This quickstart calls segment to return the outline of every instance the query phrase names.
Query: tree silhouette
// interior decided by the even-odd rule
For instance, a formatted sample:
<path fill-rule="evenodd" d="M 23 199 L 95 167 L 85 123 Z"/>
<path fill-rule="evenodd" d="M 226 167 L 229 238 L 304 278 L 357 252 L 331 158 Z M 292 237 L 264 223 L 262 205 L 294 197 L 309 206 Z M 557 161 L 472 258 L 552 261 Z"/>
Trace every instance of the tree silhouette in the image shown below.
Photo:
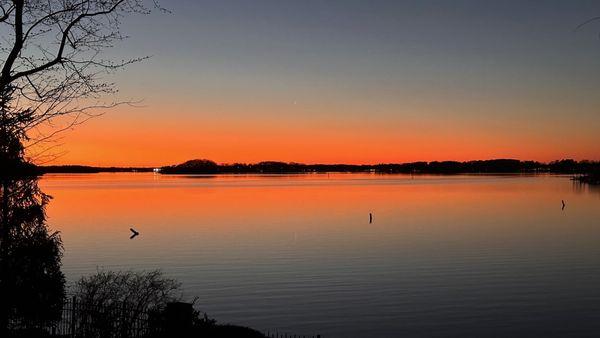
<path fill-rule="evenodd" d="M 26 147 L 42 146 L 60 132 L 98 114 L 98 108 L 109 108 L 124 102 L 106 101 L 105 97 L 116 92 L 116 85 L 105 81 L 105 75 L 144 58 L 116 61 L 102 58 L 102 52 L 126 37 L 120 33 L 120 22 L 127 14 L 147 14 L 158 5 L 152 1 L 147 6 L 144 0 L 0 0 L 0 33 L 3 41 L 0 47 L 0 318 L 0 337 L 6 337 L 9 329 L 16 330 L 32 325 L 40 325 L 60 318 L 65 292 L 65 280 L 61 270 L 62 242 L 58 233 L 49 231 L 46 221 L 45 208 L 51 198 L 38 188 L 35 168 L 26 158 Z M 37 154 L 38 161 L 46 156 L 43 151 Z"/>
<path fill-rule="evenodd" d="M 106 101 L 107 94 L 113 94 L 117 91 L 115 85 L 104 80 L 104 75 L 122 68 L 127 65 L 145 59 L 140 58 L 118 61 L 102 58 L 102 52 L 125 38 L 120 29 L 121 21 L 126 15 L 134 13 L 147 14 L 154 8 L 159 8 L 154 1 L 148 6 L 143 0 L 0 0 L 0 29 L 4 41 L 0 49 L 0 129 L 3 134 L 13 134 L 20 142 L 29 141 L 27 147 L 36 147 L 49 150 L 42 145 L 53 139 L 56 134 L 101 113 L 99 109 L 113 107 L 124 102 Z M 48 155 L 41 151 L 35 159 L 42 160 Z M 54 126 L 45 128 L 40 126 Z"/>
<path fill-rule="evenodd" d="M 39 189 L 36 177 L 22 177 L 2 180 L 0 223 L 3 235 L 0 239 L 0 312 L 0 336 L 6 336 L 6 329 L 10 326 L 17 330 L 26 326 L 39 325 L 59 319 L 65 292 L 65 279 L 61 269 L 62 243 L 58 232 L 49 232 L 46 222 L 45 208 L 50 198 Z"/>

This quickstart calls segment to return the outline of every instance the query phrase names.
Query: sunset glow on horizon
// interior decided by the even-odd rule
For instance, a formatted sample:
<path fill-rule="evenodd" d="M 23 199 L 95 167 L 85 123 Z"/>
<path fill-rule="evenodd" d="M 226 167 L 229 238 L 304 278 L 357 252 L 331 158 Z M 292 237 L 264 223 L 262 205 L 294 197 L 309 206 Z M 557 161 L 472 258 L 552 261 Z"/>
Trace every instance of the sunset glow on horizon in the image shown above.
<path fill-rule="evenodd" d="M 305 163 L 326 163 L 365 164 L 452 160 L 463 161 L 482 159 L 509 158 L 547 162 L 554 160 L 568 158 L 597 160 L 600 153 L 600 144 L 592 137 L 579 137 L 571 142 L 566 142 L 568 136 L 553 137 L 550 130 L 544 135 L 515 135 L 509 139 L 500 132 L 474 131 L 457 123 L 453 126 L 439 121 L 394 123 L 366 123 L 347 121 L 333 125 L 301 123 L 266 126 L 260 123 L 252 124 L 241 121 L 192 121 L 185 125 L 176 127 L 175 122 L 135 122 L 112 124 L 106 115 L 69 132 L 63 141 L 68 152 L 50 164 L 78 164 L 98 166 L 157 166 L 177 164 L 191 159 L 202 158 L 210 159 L 220 163 L 252 163 L 269 160 Z"/>
<path fill-rule="evenodd" d="M 600 263 L 600 0 L 0 0 L 0 336 L 5 337 L 235 337 L 239 338 L 308 337 L 348 338 L 375 337 L 593 337 L 600 329 Z"/>
<path fill-rule="evenodd" d="M 266 1 L 260 3 L 180 0 L 163 3 L 173 13 L 133 17 L 122 28 L 132 37 L 110 52 L 117 59 L 151 54 L 152 59 L 133 65 L 111 77 L 120 87 L 119 99 L 143 102 L 138 107 L 120 106 L 63 134 L 56 152 L 63 155 L 48 164 L 76 164 L 100 166 L 158 166 L 176 164 L 198 157 L 222 163 L 249 163 L 270 160 L 290 162 L 364 164 L 508 158 L 546 162 L 565 158 L 600 160 L 600 94 L 600 43 L 597 38 L 600 25 L 593 24 L 575 32 L 574 27 L 600 11 L 598 2 L 586 1 L 541 3 L 514 1 L 486 3 L 463 1 L 288 2 Z"/>

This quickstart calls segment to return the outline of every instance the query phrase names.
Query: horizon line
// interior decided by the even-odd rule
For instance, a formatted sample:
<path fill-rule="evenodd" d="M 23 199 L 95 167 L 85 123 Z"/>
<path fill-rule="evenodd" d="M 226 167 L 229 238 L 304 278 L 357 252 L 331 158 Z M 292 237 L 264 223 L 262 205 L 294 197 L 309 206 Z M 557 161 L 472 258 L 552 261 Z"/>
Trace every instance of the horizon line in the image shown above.
<path fill-rule="evenodd" d="M 458 160 L 423 160 L 404 162 L 389 162 L 367 163 L 358 164 L 356 163 L 325 163 L 323 162 L 307 163 L 291 161 L 269 160 L 264 160 L 253 162 L 217 162 L 209 159 L 199 158 L 188 160 L 174 164 L 153 166 L 155 165 L 110 165 L 106 166 L 102 165 L 70 164 L 47 164 L 35 165 L 39 167 L 67 167 L 72 166 L 102 168 L 159 168 L 179 165 L 191 161 L 210 161 L 220 166 L 237 165 L 235 164 L 248 165 L 255 165 L 263 163 L 280 163 L 302 165 L 321 165 L 334 166 L 338 165 L 353 166 L 365 166 L 388 165 L 398 165 L 420 163 L 439 163 L 446 162 L 465 163 L 481 161 L 488 161 L 509 160 L 523 162 L 532 162 L 546 165 L 555 162 L 565 161 L 586 162 L 600 162 L 600 159 L 585 159 L 577 160 L 568 157 L 549 161 L 525 160 L 517 158 L 500 157 L 498 158 L 478 159 L 466 160 L 462 161 Z"/>

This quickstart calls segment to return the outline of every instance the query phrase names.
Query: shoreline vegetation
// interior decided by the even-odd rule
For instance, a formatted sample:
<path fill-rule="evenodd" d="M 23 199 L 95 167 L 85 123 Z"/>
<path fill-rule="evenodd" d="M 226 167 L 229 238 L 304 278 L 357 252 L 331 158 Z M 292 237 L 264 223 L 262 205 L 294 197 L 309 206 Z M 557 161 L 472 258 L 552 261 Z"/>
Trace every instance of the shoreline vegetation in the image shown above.
<path fill-rule="evenodd" d="M 600 171 L 596 171 L 594 172 L 593 172 L 576 176 L 573 179 L 582 183 L 584 183 L 592 185 L 600 185 Z"/>
<path fill-rule="evenodd" d="M 398 163 L 364 164 L 359 165 L 347 164 L 306 164 L 291 162 L 267 161 L 250 164 L 243 163 L 221 164 L 205 159 L 195 159 L 180 164 L 156 168 L 146 167 L 102 167 L 75 165 L 45 166 L 37 166 L 38 171 L 42 174 L 51 173 L 90 173 L 113 172 L 157 172 L 163 174 L 244 174 L 259 173 L 278 174 L 311 173 L 344 172 L 353 173 L 369 172 L 374 173 L 434 174 L 499 173 L 544 173 L 567 174 L 575 175 L 574 179 L 587 183 L 600 184 L 600 161 L 577 161 L 570 159 L 559 160 L 546 163 L 534 161 L 524 161 L 513 159 L 498 159 L 467 161 L 463 162 L 455 161 L 442 161 Z"/>

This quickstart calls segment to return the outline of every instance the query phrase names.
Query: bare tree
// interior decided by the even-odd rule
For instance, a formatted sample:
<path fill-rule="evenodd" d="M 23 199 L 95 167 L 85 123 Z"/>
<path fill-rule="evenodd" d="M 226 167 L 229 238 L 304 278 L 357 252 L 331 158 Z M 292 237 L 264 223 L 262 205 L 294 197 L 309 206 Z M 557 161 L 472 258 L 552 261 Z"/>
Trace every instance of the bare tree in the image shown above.
<path fill-rule="evenodd" d="M 108 48 L 113 47 L 115 43 L 126 38 L 120 31 L 122 19 L 129 14 L 148 14 L 151 10 L 159 8 L 155 1 L 135 0 L 0 0 L 0 65 L 0 134 L 10 135 L 30 147 L 38 146 L 51 140 L 59 133 L 102 113 L 103 109 L 126 103 L 115 101 L 113 95 L 117 90 L 114 83 L 107 81 L 105 75 L 144 58 L 136 58 L 118 61 L 104 58 L 102 54 Z M 5 151 L 4 146 L 0 139 L 0 151 Z"/>
<path fill-rule="evenodd" d="M 585 21 L 578 25 L 575 29 L 576 32 L 585 26 L 590 24 L 596 22 L 600 21 L 600 16 L 596 16 L 598 17 L 593 17 Z"/>
<path fill-rule="evenodd" d="M 579 24 L 574 30 L 574 32 L 577 32 L 583 30 L 586 26 L 590 26 L 590 25 L 599 23 L 600 21 L 600 16 L 595 16 L 597 17 L 593 17 Z M 600 33 L 598 33 L 598 37 L 600 40 Z"/>
<path fill-rule="evenodd" d="M 129 323 L 144 317 L 144 313 L 157 315 L 166 309 L 168 303 L 181 300 L 181 294 L 180 283 L 163 275 L 159 270 L 154 271 L 143 272 L 124 271 L 126 272 L 99 271 L 95 274 L 79 279 L 74 288 L 74 295 L 84 316 L 79 316 L 87 321 L 89 325 L 81 325 L 82 327 L 89 326 L 89 332 L 87 336 L 95 336 L 106 337 L 119 336 L 119 332 L 131 330 L 130 324 L 118 319 L 126 313 Z"/>

